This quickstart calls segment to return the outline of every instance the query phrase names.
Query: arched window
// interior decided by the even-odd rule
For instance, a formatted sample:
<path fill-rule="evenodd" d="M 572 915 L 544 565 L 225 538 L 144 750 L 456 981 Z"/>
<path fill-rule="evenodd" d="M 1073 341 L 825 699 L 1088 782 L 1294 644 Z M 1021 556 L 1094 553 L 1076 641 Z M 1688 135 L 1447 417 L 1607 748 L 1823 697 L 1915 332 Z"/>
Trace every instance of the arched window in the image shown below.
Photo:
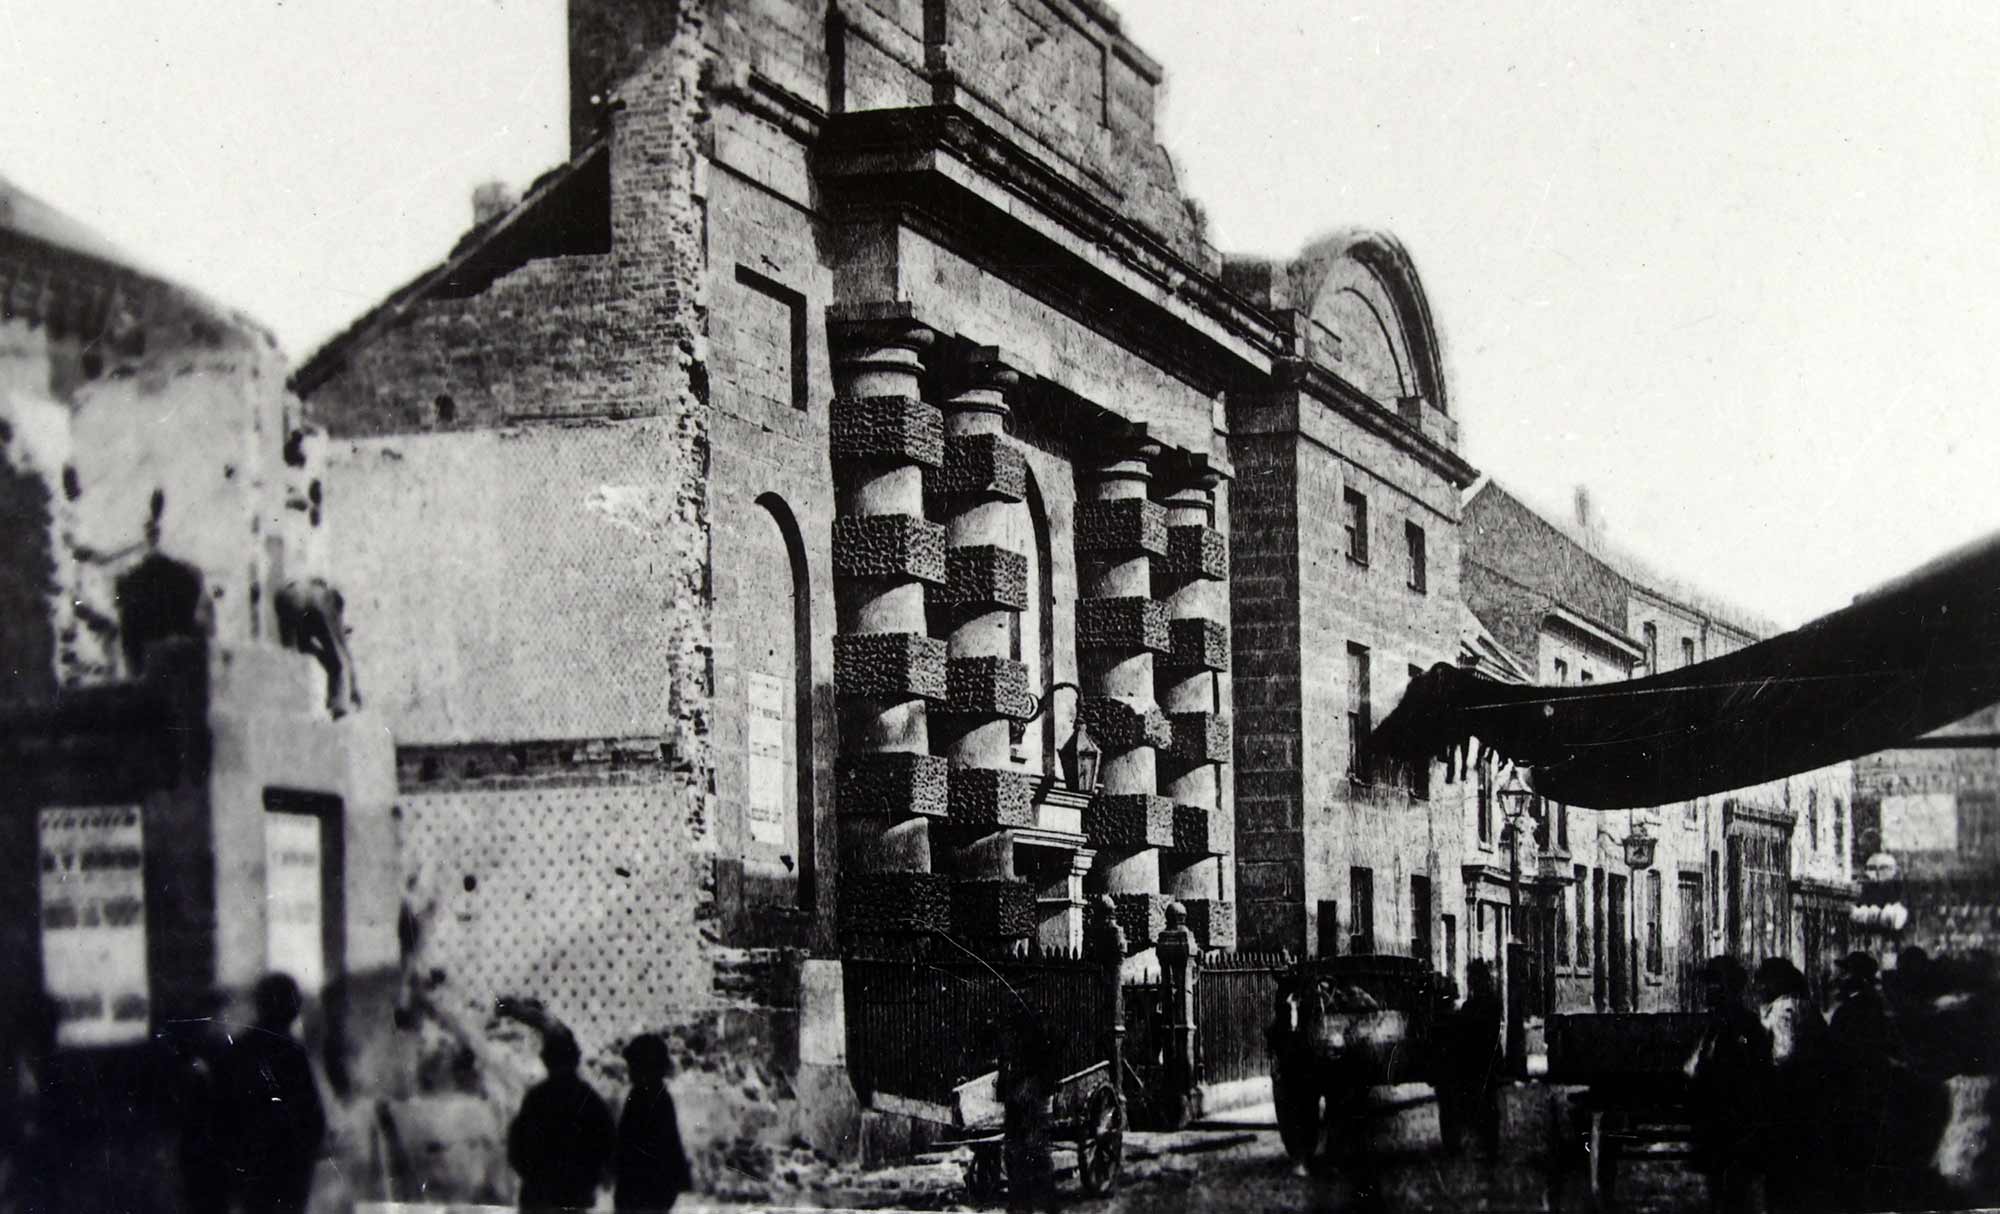
<path fill-rule="evenodd" d="M 1025 507 L 1013 511 L 1008 545 L 1026 557 L 1026 609 L 1014 615 L 1010 627 L 1010 657 L 1027 665 L 1029 691 L 1040 698 L 1053 683 L 1052 589 L 1053 575 L 1047 514 L 1033 474 L 1029 471 Z M 1028 724 L 1016 723 L 1012 730 L 1013 757 L 1017 765 L 1034 772 L 1050 772 L 1057 747 L 1056 714 L 1074 707 L 1068 703 L 1050 704 L 1037 720 Z"/>
<path fill-rule="evenodd" d="M 744 853 L 747 871 L 759 874 L 745 883 L 752 903 L 793 905 L 810 910 L 814 902 L 810 593 L 802 534 L 788 505 L 776 494 L 763 494 L 737 537 L 742 545 L 733 557 L 738 601 L 733 616 L 744 722 Z"/>

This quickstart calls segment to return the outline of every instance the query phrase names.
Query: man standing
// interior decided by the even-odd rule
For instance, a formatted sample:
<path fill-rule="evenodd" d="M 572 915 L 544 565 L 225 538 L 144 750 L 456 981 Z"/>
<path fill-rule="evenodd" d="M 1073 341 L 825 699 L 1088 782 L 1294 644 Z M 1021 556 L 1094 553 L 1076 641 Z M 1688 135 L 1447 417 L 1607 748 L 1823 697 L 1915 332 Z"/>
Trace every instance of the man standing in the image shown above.
<path fill-rule="evenodd" d="M 521 1178 L 520 1207 L 524 1212 L 590 1209 L 612 1153 L 614 1130 L 610 1113 L 603 1099 L 578 1074 L 580 1048 L 569 1030 L 557 1024 L 544 1031 L 541 1055 L 548 1077 L 528 1092 L 509 1132 L 508 1161 Z"/>
<path fill-rule="evenodd" d="M 674 1102 L 667 1088 L 668 1052 L 665 1041 L 657 1034 L 642 1034 L 629 1041 L 624 1051 L 632 1086 L 618 1127 L 614 1208 L 621 1212 L 663 1212 L 671 1209 L 680 1194 L 691 1187 L 690 1171 L 680 1135 Z"/>
<path fill-rule="evenodd" d="M 286 974 L 272 973 L 255 987 L 256 1023 L 234 1042 L 227 1064 L 231 1088 L 226 1131 L 242 1205 L 247 1214 L 302 1214 L 310 1194 L 313 1173 L 328 1126 L 307 1052 L 290 1032 L 303 1004 L 298 984 Z"/>

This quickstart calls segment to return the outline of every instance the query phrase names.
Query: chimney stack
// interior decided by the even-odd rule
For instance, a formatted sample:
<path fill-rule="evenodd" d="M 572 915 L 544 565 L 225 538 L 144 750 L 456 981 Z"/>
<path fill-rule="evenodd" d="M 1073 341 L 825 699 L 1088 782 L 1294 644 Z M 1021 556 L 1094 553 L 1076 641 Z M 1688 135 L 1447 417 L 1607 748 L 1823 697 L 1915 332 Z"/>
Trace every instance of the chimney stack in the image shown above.
<path fill-rule="evenodd" d="M 1573 496 L 1575 521 L 1579 528 L 1587 534 L 1594 534 L 1595 526 L 1590 495 L 1587 485 L 1576 485 Z"/>
<path fill-rule="evenodd" d="M 505 182 L 489 181 L 476 186 L 472 195 L 474 226 L 480 226 L 488 223 L 511 210 L 518 201 Z"/>

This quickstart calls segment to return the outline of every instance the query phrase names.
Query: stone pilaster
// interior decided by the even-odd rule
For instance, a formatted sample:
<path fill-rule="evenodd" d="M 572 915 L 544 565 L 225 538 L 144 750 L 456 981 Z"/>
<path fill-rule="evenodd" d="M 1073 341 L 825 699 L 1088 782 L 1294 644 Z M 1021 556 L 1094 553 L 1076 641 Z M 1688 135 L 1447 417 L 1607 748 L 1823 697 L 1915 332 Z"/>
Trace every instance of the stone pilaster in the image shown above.
<path fill-rule="evenodd" d="M 1085 816 L 1085 830 L 1097 854 L 1091 885 L 1113 899 L 1133 954 L 1149 954 L 1155 932 L 1164 924 L 1160 849 L 1173 839 L 1172 802 L 1160 796 L 1157 778 L 1158 750 L 1171 744 L 1172 730 L 1155 699 L 1154 660 L 1171 642 L 1163 611 L 1153 597 L 1153 563 L 1167 554 L 1166 511 L 1148 496 L 1153 464 L 1163 449 L 1140 426 L 1099 444 L 1101 462 L 1083 473 L 1084 493 L 1074 521 L 1079 569 L 1078 658 L 1084 696 L 1079 711 L 1103 750 L 1099 795 Z"/>
<path fill-rule="evenodd" d="M 945 531 L 925 517 L 924 476 L 944 461 L 941 413 L 922 399 L 923 360 L 934 336 L 897 305 L 836 309 L 829 320 L 837 395 L 831 407 L 830 442 L 837 485 L 832 542 L 836 608 L 835 683 L 842 710 L 842 748 L 836 782 L 841 835 L 840 932 L 847 940 L 921 937 L 949 927 L 953 898 L 948 879 L 932 870 L 931 822 L 949 812 L 948 760 L 930 753 L 929 705 L 946 697 L 948 685 L 945 643 L 928 635 L 926 589 L 946 582 Z"/>
<path fill-rule="evenodd" d="M 1233 939 L 1233 930 L 1216 931 L 1219 918 L 1230 913 L 1222 882 L 1230 833 L 1220 821 L 1220 767 L 1230 758 L 1230 731 L 1219 687 L 1226 662 L 1212 658 L 1210 650 L 1227 651 L 1224 616 L 1228 570 L 1227 542 L 1214 524 L 1214 495 L 1223 477 L 1199 455 L 1180 458 L 1161 478 L 1161 498 L 1167 514 L 1168 554 L 1155 568 L 1154 587 L 1167 609 L 1172 642 L 1159 670 L 1160 699 L 1174 727 L 1174 745 L 1160 754 L 1161 789 L 1175 804 L 1176 845 L 1162 858 L 1164 892 L 1195 910 L 1190 924 L 1210 948 L 1218 936 Z"/>
<path fill-rule="evenodd" d="M 1035 890 L 1016 876 L 1011 827 L 1032 825 L 1032 789 L 1029 774 L 1011 768 L 1009 723 L 1034 711 L 1027 666 L 1013 656 L 1012 642 L 1025 601 L 1026 556 L 1008 545 L 1024 529 L 1016 515 L 1026 510 L 1026 461 L 1008 434 L 1008 392 L 1019 380 L 998 351 L 984 348 L 972 352 L 961 389 L 944 405 L 945 463 L 932 488 L 933 511 L 945 520 L 947 584 L 933 622 L 948 633 L 947 695 L 934 720 L 934 744 L 951 760 L 953 773 L 948 839 L 954 882 L 954 934 L 979 946 L 1006 950 L 1036 930 Z"/>

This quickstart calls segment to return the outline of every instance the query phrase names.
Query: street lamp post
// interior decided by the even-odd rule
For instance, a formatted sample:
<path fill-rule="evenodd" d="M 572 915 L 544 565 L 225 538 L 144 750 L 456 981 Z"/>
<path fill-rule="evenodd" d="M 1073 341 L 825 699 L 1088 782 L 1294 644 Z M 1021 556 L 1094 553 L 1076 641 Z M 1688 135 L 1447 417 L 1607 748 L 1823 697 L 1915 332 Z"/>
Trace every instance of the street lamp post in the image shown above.
<path fill-rule="evenodd" d="M 1517 975 L 1518 961 L 1512 950 L 1512 939 L 1519 931 L 1520 894 L 1519 888 L 1521 819 L 1534 795 L 1522 778 L 1522 769 L 1517 765 L 1510 774 L 1508 782 L 1498 793 L 1506 820 L 1509 845 L 1509 883 L 1510 903 L 1508 940 L 1503 943 L 1504 986 L 1507 1003 L 1506 1037 L 1505 1048 L 1509 1065 L 1517 1074 L 1524 1070 L 1526 1058 L 1525 1019 L 1522 996 L 1526 992 L 1525 975 Z"/>

